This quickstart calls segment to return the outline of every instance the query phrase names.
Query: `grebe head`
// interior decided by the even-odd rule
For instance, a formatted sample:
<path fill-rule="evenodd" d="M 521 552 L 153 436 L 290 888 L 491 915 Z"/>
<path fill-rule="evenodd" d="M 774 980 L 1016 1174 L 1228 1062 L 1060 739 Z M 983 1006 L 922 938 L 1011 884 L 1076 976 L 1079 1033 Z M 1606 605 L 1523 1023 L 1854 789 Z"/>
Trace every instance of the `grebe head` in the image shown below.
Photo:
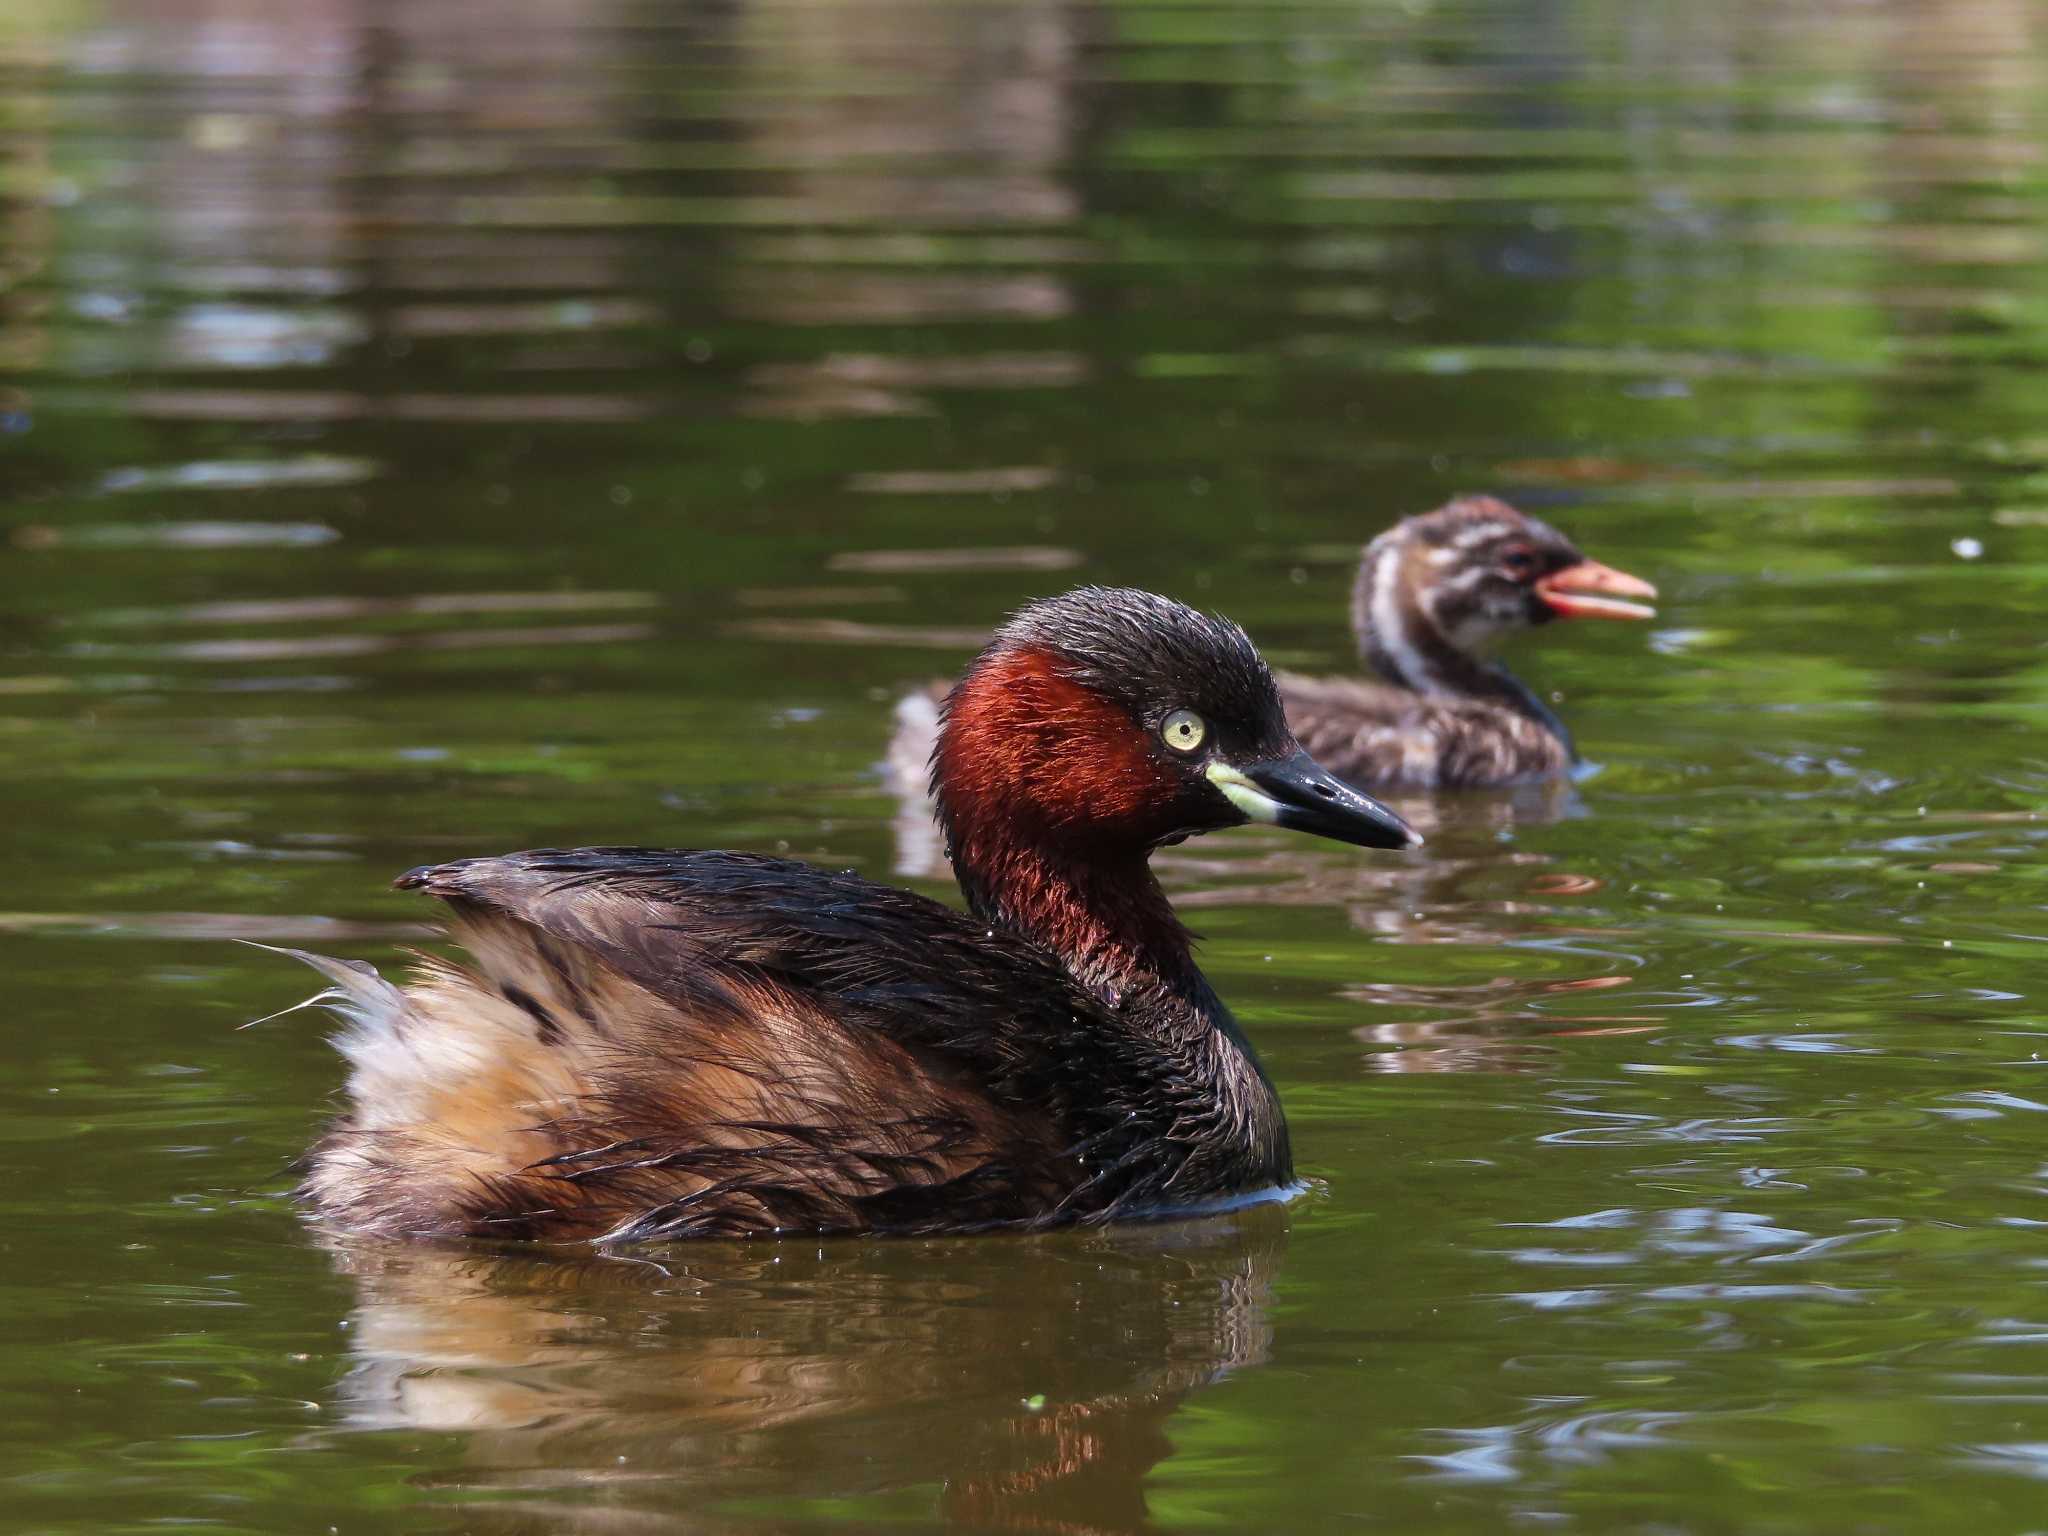
<path fill-rule="evenodd" d="M 1491 496 L 1467 496 L 1397 524 L 1367 546 L 1354 595 L 1354 622 L 1363 641 L 1371 634 L 1404 674 L 1400 645 L 1421 643 L 1415 625 L 1423 622 L 1461 653 L 1480 653 L 1509 632 L 1565 618 L 1649 619 L 1656 610 L 1627 598 L 1656 598 L 1656 589 L 1648 583 L 1587 558 L 1560 531 Z"/>
<path fill-rule="evenodd" d="M 1129 589 L 1085 588 L 1028 605 L 1004 624 L 949 696 L 933 768 L 933 792 L 957 862 L 978 863 L 979 843 L 1024 844 L 1102 865 L 1210 830 L 1260 821 L 1368 847 L 1403 848 L 1421 841 L 1395 814 L 1326 773 L 1293 741 L 1270 671 L 1240 627 L 1153 594 Z"/>

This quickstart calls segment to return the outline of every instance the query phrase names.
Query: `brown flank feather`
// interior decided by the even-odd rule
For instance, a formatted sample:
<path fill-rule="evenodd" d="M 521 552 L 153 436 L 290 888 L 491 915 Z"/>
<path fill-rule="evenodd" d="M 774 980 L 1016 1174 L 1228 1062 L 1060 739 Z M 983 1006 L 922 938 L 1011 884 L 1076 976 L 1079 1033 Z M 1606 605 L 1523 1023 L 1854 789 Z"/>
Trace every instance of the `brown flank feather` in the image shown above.
<path fill-rule="evenodd" d="M 1060 1154 L 1043 1124 L 974 1090 L 958 1073 L 832 1011 L 818 991 L 775 976 L 771 967 L 724 966 L 713 984 L 700 968 L 693 985 L 656 992 L 645 981 L 708 962 L 676 931 L 692 914 L 645 891 L 605 890 L 575 906 L 576 943 L 489 901 L 523 899 L 515 860 L 481 860 L 414 873 L 406 883 L 452 899 L 455 936 L 476 959 L 474 970 L 429 960 L 414 973 L 397 1033 L 452 1070 L 356 1093 L 356 1111 L 314 1148 L 306 1195 L 350 1228 L 391 1234 L 577 1238 L 736 1234 L 779 1229 L 858 1230 L 884 1224 L 893 1196 L 956 1189 L 980 1176 L 996 1204 L 1052 1203 Z M 896 1198 L 914 1227 L 921 1201 Z M 549 890 L 528 911 L 546 915 Z"/>

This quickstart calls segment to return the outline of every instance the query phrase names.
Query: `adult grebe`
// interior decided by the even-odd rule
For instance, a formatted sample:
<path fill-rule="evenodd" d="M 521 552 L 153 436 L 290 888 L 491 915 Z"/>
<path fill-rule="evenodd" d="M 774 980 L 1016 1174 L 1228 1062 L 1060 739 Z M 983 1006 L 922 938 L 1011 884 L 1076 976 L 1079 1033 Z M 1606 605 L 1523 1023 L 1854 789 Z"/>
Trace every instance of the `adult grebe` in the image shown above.
<path fill-rule="evenodd" d="M 1346 780 L 1379 788 L 1488 787 L 1555 777 L 1578 761 L 1570 733 L 1548 706 L 1500 664 L 1481 658 L 1504 635 L 1562 618 L 1649 619 L 1655 610 L 1628 599 L 1657 597 L 1653 585 L 1587 558 L 1559 531 L 1492 497 L 1471 495 L 1402 521 L 1367 545 L 1353 586 L 1352 618 L 1361 656 L 1385 682 L 1281 675 L 1278 681 L 1290 726 L 1307 750 Z"/>
<path fill-rule="evenodd" d="M 925 1232 L 1142 1216 L 1276 1187 L 1292 1177 L 1287 1128 L 1271 1082 L 1193 961 L 1190 940 L 1147 867 L 1151 850 L 1195 834 L 1256 820 L 1373 848 L 1418 842 L 1397 816 L 1326 774 L 1289 735 L 1271 674 L 1241 629 L 1146 592 L 1091 587 L 1027 606 L 1002 627 L 950 695 L 932 772 L 939 815 L 971 916 L 913 894 L 795 862 L 742 853 L 599 848 L 472 859 L 410 871 L 397 884 L 445 899 L 474 968 L 428 959 L 402 992 L 365 965 L 300 954 L 333 984 L 320 998 L 344 1018 L 352 1108 L 312 1151 L 302 1193 L 322 1215 L 350 1229 L 389 1235 L 482 1235 L 610 1241 L 777 1232 Z"/>

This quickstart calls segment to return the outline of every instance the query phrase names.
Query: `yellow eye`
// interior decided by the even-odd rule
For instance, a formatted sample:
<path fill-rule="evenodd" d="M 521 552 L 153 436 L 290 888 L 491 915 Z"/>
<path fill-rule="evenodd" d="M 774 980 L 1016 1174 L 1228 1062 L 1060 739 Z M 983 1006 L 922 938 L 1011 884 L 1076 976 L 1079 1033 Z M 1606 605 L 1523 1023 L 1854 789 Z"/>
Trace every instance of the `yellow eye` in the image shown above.
<path fill-rule="evenodd" d="M 1191 710 L 1181 709 L 1168 714 L 1161 727 L 1161 736 L 1169 748 L 1179 753 L 1190 753 L 1202 747 L 1207 735 L 1207 727 L 1202 718 Z"/>

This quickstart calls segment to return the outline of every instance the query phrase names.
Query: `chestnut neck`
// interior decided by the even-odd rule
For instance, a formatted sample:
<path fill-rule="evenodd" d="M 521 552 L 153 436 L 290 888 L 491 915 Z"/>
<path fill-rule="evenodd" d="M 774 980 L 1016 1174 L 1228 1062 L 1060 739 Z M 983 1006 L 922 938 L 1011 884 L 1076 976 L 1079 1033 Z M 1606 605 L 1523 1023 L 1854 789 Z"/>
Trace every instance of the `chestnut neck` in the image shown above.
<path fill-rule="evenodd" d="M 1166 1076 L 1103 1086 L 1106 1097 L 1128 1096 L 1118 1135 L 1138 1138 L 1133 1149 L 1197 1168 L 1183 1188 L 1237 1189 L 1284 1181 L 1292 1173 L 1287 1134 L 1277 1096 L 1246 1039 L 1193 961 L 1192 943 L 1148 865 L 1152 847 L 1181 830 L 1168 806 L 1175 788 L 1121 709 L 1061 674 L 1055 659 L 1041 652 L 986 653 L 951 695 L 934 761 L 934 790 L 952 864 L 970 909 L 978 918 L 1043 947 L 1126 1028 L 1158 1044 Z"/>
<path fill-rule="evenodd" d="M 933 786 L 953 868 L 973 912 L 1054 952 L 1080 982 L 1108 1001 L 1136 988 L 1159 987 L 1207 1015 L 1221 1011 L 1193 961 L 1191 937 L 1176 917 L 1148 865 L 1152 847 L 1181 830 L 1173 804 L 1181 789 L 1124 709 L 1072 679 L 1050 652 L 1025 649 L 984 655 L 953 694 L 934 756 Z"/>
<path fill-rule="evenodd" d="M 1362 660 L 1391 685 L 1422 695 L 1482 701 L 1530 719 L 1559 739 L 1569 752 L 1574 750 L 1570 733 L 1556 714 L 1502 664 L 1478 657 L 1456 645 L 1434 621 L 1409 577 L 1406 545 L 1399 539 L 1383 538 L 1368 546 L 1354 582 L 1352 612 L 1354 632 Z"/>
<path fill-rule="evenodd" d="M 1191 936 L 1177 918 L 1151 870 L 1143 847 L 1081 853 L 1013 827 L 976 826 L 970 818 L 964 826 L 956 823 L 950 852 L 961 888 L 973 913 L 1054 951 L 1077 980 L 1108 1002 L 1120 1003 L 1127 994 L 1161 989 L 1206 1015 L 1221 1008 L 1193 960 Z"/>

